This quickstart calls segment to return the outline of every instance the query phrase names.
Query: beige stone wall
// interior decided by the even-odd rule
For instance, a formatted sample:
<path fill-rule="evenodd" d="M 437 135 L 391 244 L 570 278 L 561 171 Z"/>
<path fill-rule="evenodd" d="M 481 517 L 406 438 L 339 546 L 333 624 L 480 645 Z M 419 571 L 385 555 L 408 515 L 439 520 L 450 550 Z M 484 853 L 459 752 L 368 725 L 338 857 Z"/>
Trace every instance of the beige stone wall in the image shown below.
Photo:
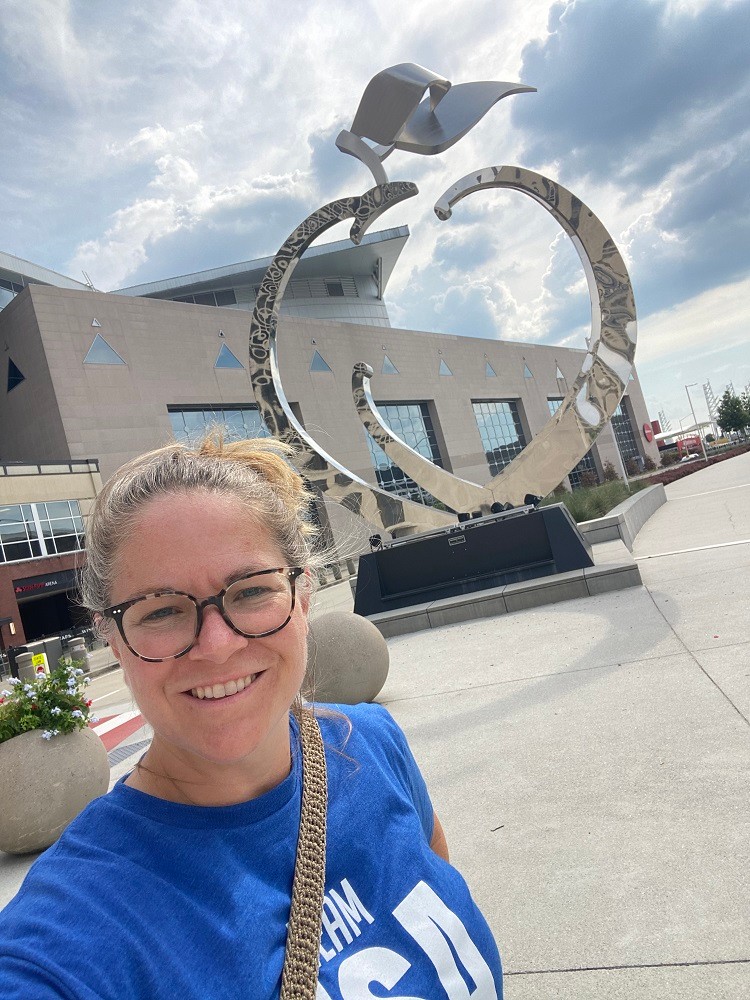
<path fill-rule="evenodd" d="M 25 434 L 19 446 L 15 429 L 30 422 L 36 405 L 50 411 L 51 424 L 60 426 L 72 458 L 98 457 L 104 478 L 132 456 L 162 444 L 172 435 L 167 406 L 190 404 L 230 406 L 255 402 L 246 371 L 213 368 L 223 343 L 242 361 L 246 361 L 249 315 L 237 310 L 35 286 L 19 297 L 34 306 L 25 322 L 29 356 L 26 378 L 31 392 L 19 395 L 0 458 L 35 455 L 37 438 Z M 298 405 L 307 431 L 341 463 L 374 484 L 366 438 L 351 401 L 351 366 L 364 360 L 374 367 L 373 388 L 376 401 L 429 401 L 447 452 L 446 463 L 456 474 L 485 483 L 489 474 L 471 404 L 474 399 L 516 399 L 529 434 L 536 434 L 549 419 L 547 397 L 565 395 L 565 386 L 554 379 L 558 365 L 570 384 L 577 373 L 584 352 L 560 348 L 288 317 L 279 324 L 279 363 L 287 398 Z M 99 332 L 127 363 L 120 366 L 84 365 L 82 360 Z M 595 444 L 602 462 L 609 459 L 619 468 L 613 435 L 607 429 Z M 638 430 L 648 418 L 638 381 L 628 387 Z M 315 349 L 330 364 L 332 374 L 308 371 Z M 384 353 L 398 367 L 400 375 L 380 375 Z M 643 454 L 659 455 L 639 433 Z M 453 372 L 453 377 L 438 375 L 441 358 Z M 485 378 L 485 361 L 490 362 L 498 377 Z M 45 431 L 34 421 L 40 445 Z M 535 377 L 523 378 L 526 363 Z M 91 327 L 94 317 L 102 326 Z"/>

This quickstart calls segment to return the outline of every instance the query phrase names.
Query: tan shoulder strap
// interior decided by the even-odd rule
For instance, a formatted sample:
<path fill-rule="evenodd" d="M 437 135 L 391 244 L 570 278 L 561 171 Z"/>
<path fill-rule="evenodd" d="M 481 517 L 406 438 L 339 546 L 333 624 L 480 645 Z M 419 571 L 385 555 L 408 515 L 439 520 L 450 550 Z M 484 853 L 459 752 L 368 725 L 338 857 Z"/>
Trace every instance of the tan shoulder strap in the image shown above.
<path fill-rule="evenodd" d="M 325 753 L 319 726 L 312 710 L 303 709 L 299 717 L 299 727 L 302 752 L 302 784 L 301 811 L 291 905 L 280 996 L 280 1000 L 314 1000 L 317 988 L 322 911 L 325 880 L 326 845 L 327 781 Z"/>

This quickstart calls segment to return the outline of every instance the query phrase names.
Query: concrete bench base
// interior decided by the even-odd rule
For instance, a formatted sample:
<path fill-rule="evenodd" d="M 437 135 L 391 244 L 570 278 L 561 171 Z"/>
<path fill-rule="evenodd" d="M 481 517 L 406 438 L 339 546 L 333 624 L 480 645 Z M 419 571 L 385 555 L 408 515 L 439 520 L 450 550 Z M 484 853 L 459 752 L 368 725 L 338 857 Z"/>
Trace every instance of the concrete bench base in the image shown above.
<path fill-rule="evenodd" d="M 471 594 L 447 598 L 375 615 L 369 618 L 386 638 L 468 621 L 491 617 L 564 601 L 593 596 L 642 584 L 639 568 L 620 540 L 593 546 L 595 566 L 588 568 L 502 586 Z"/>

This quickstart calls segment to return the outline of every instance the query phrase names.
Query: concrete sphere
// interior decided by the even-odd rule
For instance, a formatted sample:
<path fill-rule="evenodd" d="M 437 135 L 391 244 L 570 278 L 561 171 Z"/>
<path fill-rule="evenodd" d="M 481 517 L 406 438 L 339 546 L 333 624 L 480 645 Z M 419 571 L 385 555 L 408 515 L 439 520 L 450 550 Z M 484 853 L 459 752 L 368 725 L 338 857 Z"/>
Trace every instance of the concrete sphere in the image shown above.
<path fill-rule="evenodd" d="M 308 667 L 303 689 L 305 698 L 319 702 L 334 702 L 348 704 L 373 701 L 384 685 L 388 675 L 389 663 L 389 651 L 387 643 L 379 631 L 368 619 L 347 611 L 334 611 L 311 620 L 308 641 Z"/>
<path fill-rule="evenodd" d="M 110 773 L 107 753 L 100 738 L 90 728 L 44 740 L 40 729 L 29 731 L 0 744 L 0 850 L 12 854 L 23 854 L 42 850 L 54 843 L 65 828 L 92 799 L 107 792 Z"/>

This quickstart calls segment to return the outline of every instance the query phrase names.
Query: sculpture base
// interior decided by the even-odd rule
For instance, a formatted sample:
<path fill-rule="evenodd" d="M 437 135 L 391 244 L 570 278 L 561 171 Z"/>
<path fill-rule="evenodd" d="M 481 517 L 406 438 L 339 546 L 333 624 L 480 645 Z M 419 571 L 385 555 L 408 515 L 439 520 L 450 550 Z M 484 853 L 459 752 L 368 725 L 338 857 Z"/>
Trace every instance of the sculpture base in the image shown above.
<path fill-rule="evenodd" d="M 356 614 L 370 616 L 448 597 L 471 593 L 508 584 L 593 566 L 591 550 L 563 503 L 542 508 L 518 510 L 471 520 L 443 529 L 406 538 L 377 551 L 360 557 L 354 608 Z"/>

